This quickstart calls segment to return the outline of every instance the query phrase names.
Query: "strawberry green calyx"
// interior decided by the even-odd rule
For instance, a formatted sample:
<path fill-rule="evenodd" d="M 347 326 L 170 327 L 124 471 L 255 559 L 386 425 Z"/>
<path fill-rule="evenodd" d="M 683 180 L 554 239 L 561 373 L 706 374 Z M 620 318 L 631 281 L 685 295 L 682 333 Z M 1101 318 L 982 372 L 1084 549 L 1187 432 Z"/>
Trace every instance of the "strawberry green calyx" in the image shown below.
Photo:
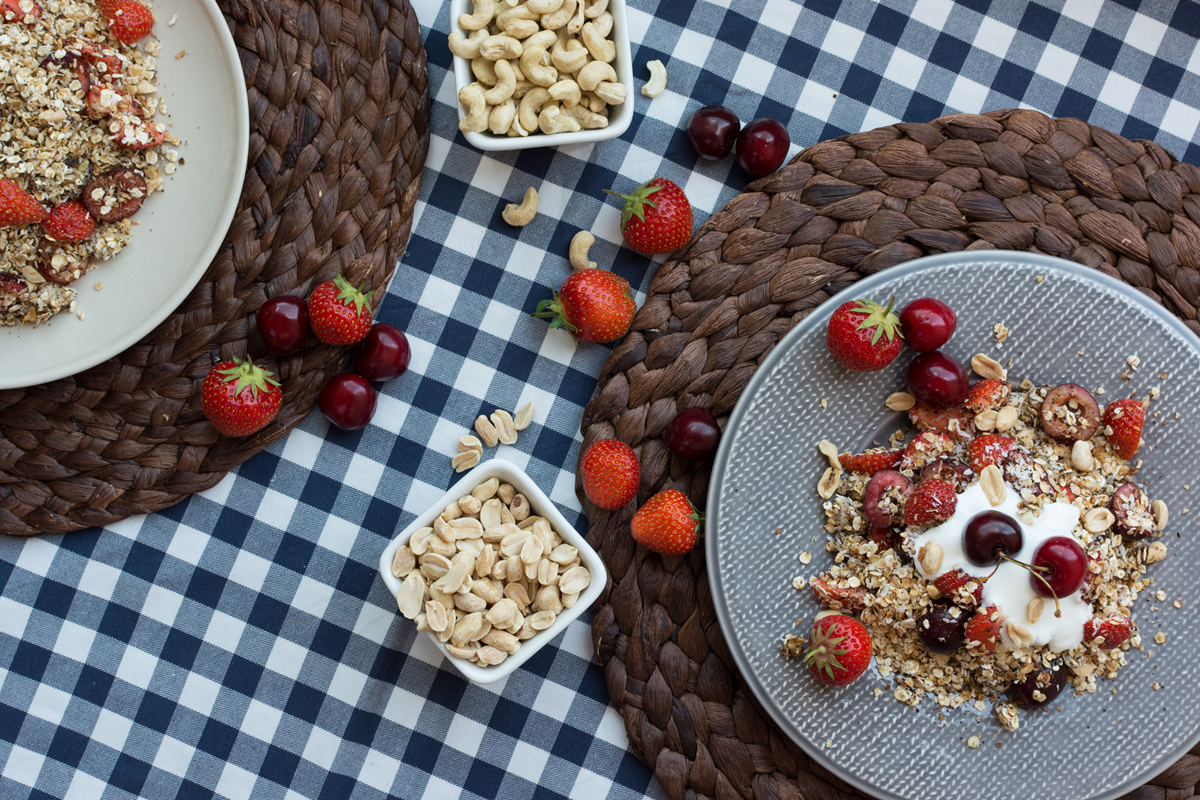
<path fill-rule="evenodd" d="M 609 194 L 620 198 L 626 201 L 622 212 L 621 225 L 623 229 L 632 217 L 636 216 L 639 221 L 645 221 L 645 207 L 657 208 L 656 203 L 648 198 L 654 193 L 660 191 L 661 186 L 651 186 L 649 181 L 639 186 L 627 196 L 610 190 L 604 190 Z"/>
<path fill-rule="evenodd" d="M 868 299 L 859 300 L 854 312 L 868 315 L 856 328 L 860 330 L 875 329 L 871 340 L 871 344 L 877 344 L 885 334 L 889 343 L 898 337 L 903 338 L 900 329 L 899 316 L 892 311 L 896 297 L 892 296 L 886 308 Z"/>
<path fill-rule="evenodd" d="M 828 629 L 817 626 L 812 632 L 803 660 L 810 666 L 824 673 L 831 679 L 835 678 L 834 669 L 845 669 L 837 657 L 846 655 L 849 650 L 836 648 L 848 637 L 844 636 L 830 636 L 828 630 L 832 630 L 832 626 Z"/>
<path fill-rule="evenodd" d="M 222 383 L 238 382 L 234 388 L 234 396 L 238 397 L 248 388 L 252 397 L 257 398 L 258 392 L 268 392 L 271 388 L 280 386 L 279 382 L 274 379 L 273 373 L 253 364 L 251 358 L 247 357 L 245 363 L 233 356 L 230 360 L 237 366 L 218 370 Z"/>
<path fill-rule="evenodd" d="M 339 273 L 334 280 L 338 293 L 335 299 L 339 301 L 344 301 L 346 305 L 353 304 L 357 314 L 361 315 L 364 308 L 373 294 L 373 290 L 365 293 L 361 292 L 365 282 L 356 289 Z"/>
<path fill-rule="evenodd" d="M 577 331 L 577 327 L 568 320 L 562 305 L 558 289 L 552 287 L 553 298 L 540 301 L 531 316 L 539 318 L 551 318 L 550 329 L 561 328 L 573 334 Z"/>

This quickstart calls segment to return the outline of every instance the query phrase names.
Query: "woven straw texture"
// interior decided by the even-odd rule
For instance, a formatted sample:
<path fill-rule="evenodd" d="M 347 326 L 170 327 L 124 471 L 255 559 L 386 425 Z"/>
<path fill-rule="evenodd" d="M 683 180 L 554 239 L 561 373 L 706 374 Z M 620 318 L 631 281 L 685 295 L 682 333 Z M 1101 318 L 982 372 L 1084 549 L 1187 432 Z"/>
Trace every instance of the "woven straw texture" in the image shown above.
<path fill-rule="evenodd" d="M 311 288 L 342 271 L 355 286 L 365 281 L 378 303 L 408 239 L 428 146 L 429 102 L 425 57 L 417 17 L 407 0 L 299 2 L 295 0 L 219 0 L 239 52 L 248 93 L 251 128 L 247 173 L 237 212 L 222 246 L 199 285 L 179 308 L 148 337 L 119 356 L 71 378 L 25 389 L 0 391 L 0 533 L 26 535 L 105 525 L 131 515 L 160 510 L 216 484 L 228 471 L 288 432 L 308 414 L 325 379 L 343 368 L 348 349 L 316 344 L 284 358 L 270 358 L 254 327 L 254 314 L 267 298 L 288 293 L 306 297 Z M 202 414 L 200 384 L 216 360 L 248 353 L 277 373 L 285 398 L 276 420 L 255 435 L 236 439 L 220 436 Z"/>
<path fill-rule="evenodd" d="M 970 249 L 1008 249 L 1040 252 L 1093 266 L 1148 293 L 1200 334 L 1200 171 L 1149 141 L 1133 141 L 1075 119 L 1051 119 L 1036 111 L 1012 110 L 895 125 L 809 146 L 779 172 L 753 183 L 704 223 L 678 258 L 660 267 L 630 330 L 601 371 L 598 393 L 584 411 L 582 452 L 599 439 L 617 437 L 633 446 L 643 465 L 638 503 L 664 488 L 681 489 L 700 509 L 706 505 L 710 465 L 685 463 L 669 455 L 662 433 L 680 408 L 706 405 L 723 425 L 759 362 L 797 321 L 856 279 L 923 255 Z M 589 537 L 613 576 L 593 623 L 593 638 L 613 704 L 623 714 L 632 749 L 656 772 L 670 800 L 717 798 L 808 800 L 857 796 L 857 792 L 810 760 L 764 714 L 736 671 L 715 616 L 701 547 L 684 557 L 662 557 L 635 545 L 628 532 L 633 505 L 610 513 L 588 502 L 577 475 L 576 490 L 590 521 Z M 1178 800 L 1198 795 L 1200 746 L 1128 798 Z"/>

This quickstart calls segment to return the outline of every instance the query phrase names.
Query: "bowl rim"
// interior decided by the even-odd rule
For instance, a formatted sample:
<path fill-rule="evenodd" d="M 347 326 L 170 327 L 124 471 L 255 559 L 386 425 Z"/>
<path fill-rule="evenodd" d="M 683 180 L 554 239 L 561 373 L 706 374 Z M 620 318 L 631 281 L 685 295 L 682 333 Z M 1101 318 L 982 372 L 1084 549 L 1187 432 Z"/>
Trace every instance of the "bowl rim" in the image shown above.
<path fill-rule="evenodd" d="M 627 88 L 626 102 L 617 107 L 619 111 L 605 128 L 553 134 L 540 134 L 523 137 L 496 136 L 488 132 L 460 132 L 469 143 L 480 150 L 498 152 L 545 147 L 553 147 L 592 143 L 618 138 L 626 132 L 633 120 L 635 103 L 635 91 L 630 42 L 628 32 L 625 0 L 609 0 L 607 11 L 612 14 L 614 21 L 611 37 L 617 47 L 617 55 L 612 63 L 621 81 Z M 457 99 L 458 92 L 473 81 L 469 61 L 452 53 L 455 88 L 454 104 L 460 121 L 466 116 L 466 111 Z M 458 14 L 469 13 L 471 0 L 450 0 L 450 30 L 456 30 Z"/>
<path fill-rule="evenodd" d="M 530 501 L 531 507 L 548 520 L 564 541 L 578 548 L 581 563 L 592 573 L 591 583 L 580 595 L 575 605 L 559 614 L 552 625 L 524 642 L 519 652 L 495 666 L 481 667 L 471 662 L 450 656 L 445 645 L 430 631 L 423 632 L 462 675 L 476 684 L 490 684 L 503 680 L 562 632 L 599 598 L 607 582 L 608 574 L 598 554 L 566 519 L 550 499 L 520 467 L 504 458 L 494 458 L 480 464 L 466 473 L 423 513 L 419 515 L 384 548 L 380 558 L 379 571 L 388 590 L 394 598 L 399 591 L 402 582 L 391 573 L 391 566 L 396 550 L 408 542 L 415 531 L 430 524 L 451 503 L 469 494 L 472 489 L 493 477 L 512 485 Z"/>

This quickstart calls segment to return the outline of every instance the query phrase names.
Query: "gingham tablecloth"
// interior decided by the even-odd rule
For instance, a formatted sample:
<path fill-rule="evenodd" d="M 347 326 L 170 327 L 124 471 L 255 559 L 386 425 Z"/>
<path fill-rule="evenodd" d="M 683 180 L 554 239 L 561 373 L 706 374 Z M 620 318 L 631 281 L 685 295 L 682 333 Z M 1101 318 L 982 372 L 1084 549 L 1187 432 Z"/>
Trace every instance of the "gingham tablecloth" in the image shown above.
<path fill-rule="evenodd" d="M 447 9 L 436 0 L 415 0 L 429 56 L 433 130 L 415 230 L 378 317 L 406 331 L 414 351 L 410 372 L 385 386 L 373 424 L 359 434 L 332 430 L 318 414 L 210 491 L 159 514 L 68 536 L 0 540 L 0 798 L 16 798 L 572 798 L 586 800 L 664 796 L 650 772 L 628 752 L 622 720 L 608 704 L 602 670 L 592 661 L 587 615 L 508 679 L 488 688 L 468 684 L 402 619 L 375 570 L 382 547 L 455 480 L 449 464 L 456 442 L 478 414 L 536 403 L 535 423 L 499 454 L 523 466 L 582 531 L 587 528 L 572 490 L 581 416 L 609 348 L 573 345 L 527 313 L 570 273 L 565 257 L 570 238 L 582 228 L 598 236 L 590 257 L 645 289 L 656 265 L 619 246 L 619 208 L 601 189 L 627 190 L 658 173 L 683 185 L 700 219 L 723 205 L 747 180 L 731 161 L 697 161 L 681 129 L 694 109 L 724 103 L 744 120 L 769 115 L 787 122 L 794 147 L 881 125 L 1019 105 L 1084 119 L 1134 138 L 1151 138 L 1187 160 L 1200 164 L 1200 4 L 1193 2 L 854 1 L 631 0 L 628 18 L 637 78 L 650 58 L 668 65 L 668 90 L 652 102 L 632 88 L 636 119 L 620 141 L 485 157 L 458 137 Z M 532 184 L 540 192 L 539 216 L 523 230 L 504 225 L 499 212 Z"/>

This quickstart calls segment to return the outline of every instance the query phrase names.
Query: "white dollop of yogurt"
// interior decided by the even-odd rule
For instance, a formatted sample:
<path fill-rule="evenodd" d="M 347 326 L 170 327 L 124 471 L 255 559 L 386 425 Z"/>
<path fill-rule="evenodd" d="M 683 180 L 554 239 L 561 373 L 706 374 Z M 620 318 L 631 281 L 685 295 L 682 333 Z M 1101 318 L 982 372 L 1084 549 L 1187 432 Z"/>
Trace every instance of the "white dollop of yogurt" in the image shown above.
<path fill-rule="evenodd" d="M 1022 523 L 1018 515 L 1018 495 L 1005 485 L 1006 499 L 998 506 L 992 506 L 977 481 L 958 496 L 955 512 L 949 519 L 913 539 L 918 552 L 925 543 L 936 542 L 943 550 L 942 564 L 937 572 L 927 573 L 915 558 L 914 564 L 921 575 L 931 580 L 957 568 L 974 577 L 984 577 L 993 571 L 993 566 L 979 567 L 970 562 L 964 552 L 962 543 L 965 526 L 975 515 L 987 511 L 998 511 L 1011 517 L 1023 531 L 1023 547 L 1010 557 L 1027 564 L 1032 563 L 1034 553 L 1043 542 L 1055 536 L 1073 537 L 1073 530 L 1079 522 L 1080 512 L 1073 504 L 1058 502 L 1047 504 L 1031 524 Z M 1055 618 L 1053 598 L 1044 598 L 1044 609 L 1037 622 L 1030 622 L 1027 616 L 1028 603 L 1037 595 L 1032 588 L 1030 572 L 1005 560 L 983 585 L 982 598 L 983 606 L 997 606 L 1006 622 L 1000 638 L 1009 648 L 1016 648 L 1007 631 L 1007 622 L 1017 622 L 1031 633 L 1035 647 L 1047 645 L 1053 653 L 1070 649 L 1082 643 L 1084 623 L 1093 617 L 1091 606 L 1082 596 L 1082 589 L 1069 597 L 1059 598 L 1062 615 Z"/>

